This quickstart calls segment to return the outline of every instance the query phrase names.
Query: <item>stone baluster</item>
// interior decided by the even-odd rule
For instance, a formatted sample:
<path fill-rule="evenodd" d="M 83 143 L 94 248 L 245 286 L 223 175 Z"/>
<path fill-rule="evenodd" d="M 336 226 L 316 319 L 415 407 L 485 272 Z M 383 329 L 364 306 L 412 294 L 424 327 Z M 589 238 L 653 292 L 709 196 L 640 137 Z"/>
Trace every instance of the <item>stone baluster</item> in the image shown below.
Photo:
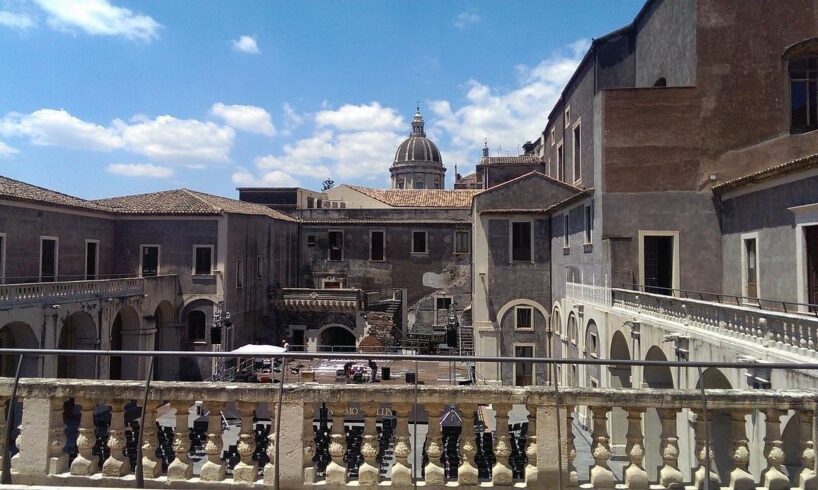
<path fill-rule="evenodd" d="M 624 471 L 624 478 L 626 486 L 630 489 L 649 489 L 649 484 L 648 475 L 643 465 L 643 461 L 645 454 L 644 437 L 642 433 L 642 418 L 643 408 L 626 408 L 628 422 L 626 453 L 630 462 L 629 466 Z"/>
<path fill-rule="evenodd" d="M 789 474 L 784 465 L 785 457 L 781 434 L 780 419 L 784 412 L 778 409 L 771 408 L 766 410 L 766 415 L 765 424 L 766 428 L 765 437 L 765 456 L 768 463 L 768 467 L 764 473 L 763 484 L 765 488 L 777 490 L 790 489 Z"/>
<path fill-rule="evenodd" d="M 527 435 L 527 444 L 525 452 L 527 459 L 527 463 L 525 468 L 524 479 L 527 487 L 532 488 L 536 487 L 538 477 L 537 462 L 537 454 L 538 450 L 537 441 L 537 421 L 536 417 L 537 409 L 536 405 L 527 405 L 528 416 Z"/>
<path fill-rule="evenodd" d="M 513 484 L 513 474 L 509 464 L 509 459 L 511 451 L 508 422 L 508 412 L 511 408 L 511 404 L 500 404 L 494 403 L 495 417 L 495 437 L 493 438 L 494 448 L 494 453 L 496 461 L 492 469 L 492 483 L 496 486 L 509 486 Z"/>
<path fill-rule="evenodd" d="M 93 400 L 85 398 L 75 398 L 75 404 L 81 406 L 81 412 L 77 440 L 78 454 L 72 462 L 70 466 L 70 474 L 77 476 L 89 476 L 98 472 L 98 460 L 92 453 L 96 440 L 96 434 L 93 416 L 95 405 Z"/>
<path fill-rule="evenodd" d="M 799 326 L 799 347 L 804 350 L 807 349 L 807 330 L 806 326 L 802 322 Z"/>
<path fill-rule="evenodd" d="M 367 488 L 372 488 L 377 487 L 380 481 L 380 474 L 376 460 L 379 448 L 379 438 L 376 426 L 377 416 L 379 404 L 375 402 L 363 403 L 361 407 L 365 418 L 361 450 L 364 461 L 358 469 L 358 478 L 359 486 Z M 430 423 L 430 433 L 432 428 Z"/>
<path fill-rule="evenodd" d="M 813 411 L 804 411 L 797 413 L 800 425 L 800 436 L 802 451 L 802 458 L 803 466 L 798 478 L 799 488 L 812 490 L 818 487 L 818 480 L 815 469 L 816 457 L 813 436 L 813 419 L 814 415 Z"/>
<path fill-rule="evenodd" d="M 575 442 L 574 443 L 575 436 L 573 432 L 573 420 L 575 411 L 575 407 L 567 404 L 566 409 L 567 445 L 567 460 L 569 487 L 573 488 L 578 487 L 578 474 L 574 462 L 577 456 Z"/>
<path fill-rule="evenodd" d="M 733 411 L 731 414 L 731 430 L 733 442 L 733 453 L 732 458 L 735 466 L 733 470 L 730 474 L 730 488 L 737 490 L 755 490 L 755 482 L 748 470 L 750 456 L 749 447 L 749 442 L 746 433 L 745 425 L 747 412 L 743 411 Z"/>
<path fill-rule="evenodd" d="M 254 404 L 247 402 L 238 402 L 237 407 L 241 420 L 241 427 L 237 444 L 237 451 L 240 456 L 240 460 L 233 469 L 233 477 L 236 482 L 252 483 L 256 481 L 258 476 L 258 465 L 256 461 L 252 461 L 256 446 L 253 416 L 254 414 Z"/>
<path fill-rule="evenodd" d="M 329 452 L 332 458 L 325 471 L 327 485 L 331 486 L 342 487 L 346 485 L 347 481 L 347 473 L 343 458 L 346 451 L 346 441 L 344 425 L 344 420 L 346 404 L 343 402 L 334 402 L 329 405 L 332 418 L 332 425 L 329 443 Z"/>
<path fill-rule="evenodd" d="M 412 450 L 408 426 L 409 414 L 412 408 L 412 404 L 403 402 L 393 404 L 393 408 L 397 421 L 397 425 L 395 433 L 395 447 L 394 452 L 396 457 L 396 461 L 392 469 L 392 480 L 391 482 L 393 487 L 407 487 L 413 485 L 412 470 L 416 461 L 409 462 L 409 457 L 412 453 Z"/>
<path fill-rule="evenodd" d="M 469 403 L 459 405 L 462 418 L 462 428 L 459 440 L 460 456 L 460 465 L 458 469 L 458 481 L 459 485 L 478 485 L 478 471 L 476 467 L 473 463 L 476 452 L 474 422 L 475 424 L 475 413 L 477 405 Z"/>
<path fill-rule="evenodd" d="M 68 455 L 64 450 L 67 440 L 65 433 L 65 425 L 63 416 L 64 410 L 65 398 L 55 398 L 50 400 L 49 433 L 49 443 L 48 452 L 49 456 L 48 467 L 48 474 L 60 474 L 64 473 L 68 470 L 69 460 Z M 3 427 L 0 434 L 5 434 L 5 428 Z M 5 437 L 0 437 L 1 440 Z"/>
<path fill-rule="evenodd" d="M 707 444 L 705 436 L 706 427 L 703 413 L 699 411 L 695 411 L 696 415 L 695 428 L 695 452 L 699 465 L 694 475 L 694 484 L 696 488 L 700 489 L 704 488 L 706 478 L 710 480 L 709 489 L 715 489 L 720 488 L 720 481 L 718 476 L 712 469 L 714 454 L 711 447 Z M 706 464 L 708 456 L 709 458 L 711 467 L 707 468 Z"/>
<path fill-rule="evenodd" d="M 590 473 L 590 482 L 593 488 L 598 489 L 612 489 L 615 487 L 614 474 L 607 464 L 610 456 L 609 436 L 607 432 L 607 415 L 611 407 L 596 406 L 590 407 L 593 415 L 592 448 L 592 456 L 595 462 Z"/>
<path fill-rule="evenodd" d="M 789 347 L 791 344 L 791 330 L 790 325 L 788 322 L 784 321 L 782 322 L 783 336 L 783 342 L 786 347 Z"/>
<path fill-rule="evenodd" d="M 161 402 L 149 400 L 146 407 L 142 407 L 145 411 L 143 434 L 142 435 L 142 458 L 143 474 L 145 478 L 156 478 L 160 476 L 162 471 L 162 464 L 156 455 L 156 451 L 158 447 L 156 420 L 156 410 Z"/>
<path fill-rule="evenodd" d="M 314 417 L 315 412 L 313 403 L 305 402 L 303 412 L 302 437 L 302 466 L 303 480 L 305 485 L 309 485 L 315 482 L 315 466 L 313 460 L 316 451 L 315 446 Z"/>
<path fill-rule="evenodd" d="M 184 400 L 175 400 L 171 402 L 171 407 L 175 409 L 175 422 L 174 435 L 172 447 L 175 454 L 175 458 L 170 464 L 167 469 L 167 478 L 169 481 L 180 480 L 188 480 L 192 478 L 193 470 L 193 465 L 189 458 L 190 439 L 189 438 L 189 409 L 191 402 Z"/>
<path fill-rule="evenodd" d="M 130 464 L 129 459 L 125 456 L 124 451 L 126 444 L 124 414 L 124 406 L 126 402 L 120 399 L 115 399 L 110 402 L 111 412 L 111 418 L 107 443 L 110 450 L 110 456 L 103 462 L 102 472 L 104 476 L 119 477 L 126 475 L 130 472 Z"/>
<path fill-rule="evenodd" d="M 270 403 L 270 415 L 271 424 L 268 432 L 267 439 L 266 454 L 268 458 L 268 461 L 263 470 L 263 479 L 265 486 L 269 486 L 275 488 L 275 480 L 276 466 L 278 463 L 276 457 L 276 441 L 277 437 L 276 430 L 276 416 L 277 407 L 275 403 Z M 279 412 L 278 417 L 282 416 Z"/>
<path fill-rule="evenodd" d="M 662 431 L 660 436 L 661 440 L 660 450 L 663 461 L 663 466 L 659 472 L 659 483 L 666 488 L 680 488 L 683 484 L 684 478 L 678 467 L 679 450 L 676 420 L 677 409 L 658 409 Z"/>
<path fill-rule="evenodd" d="M 204 449 L 206 456 L 206 461 L 202 466 L 200 472 L 200 477 L 202 481 L 221 481 L 225 479 L 226 473 L 226 468 L 224 463 L 221 458 L 223 447 L 222 432 L 223 434 L 222 419 L 222 411 L 224 406 L 224 402 L 211 402 L 207 401 L 205 407 L 209 410 L 207 434 Z"/>
<path fill-rule="evenodd" d="M 429 460 L 428 464 L 424 467 L 424 475 L 426 486 L 439 485 L 445 485 L 446 480 L 444 468 L 441 466 L 440 459 L 443 452 L 443 444 L 441 432 L 440 420 L 445 414 L 448 407 L 441 403 L 428 403 L 425 407 L 427 412 L 428 426 L 427 440 L 428 444 L 426 450 Z"/>

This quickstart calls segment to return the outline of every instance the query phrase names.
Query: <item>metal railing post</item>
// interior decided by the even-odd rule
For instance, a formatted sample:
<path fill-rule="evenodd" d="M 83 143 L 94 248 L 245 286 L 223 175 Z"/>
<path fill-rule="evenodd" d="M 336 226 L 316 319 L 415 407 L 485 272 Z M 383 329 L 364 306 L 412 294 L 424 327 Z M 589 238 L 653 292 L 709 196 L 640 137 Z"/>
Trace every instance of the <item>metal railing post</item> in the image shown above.
<path fill-rule="evenodd" d="M 135 474 L 136 488 L 145 488 L 143 462 L 143 437 L 146 413 L 148 406 L 148 401 L 151 381 L 153 376 L 154 362 L 154 357 L 150 355 L 148 363 L 148 370 L 146 379 L 145 390 L 143 401 L 138 434 L 136 444 L 136 463 Z"/>
<path fill-rule="evenodd" d="M 707 402 L 704 379 L 702 373 L 701 365 L 697 367 L 700 383 L 700 387 L 702 406 L 703 425 L 704 429 L 705 445 L 704 449 L 705 453 L 704 463 L 706 467 L 704 473 L 704 490 L 710 490 L 710 474 L 711 470 L 710 445 L 710 439 L 707 406 Z"/>

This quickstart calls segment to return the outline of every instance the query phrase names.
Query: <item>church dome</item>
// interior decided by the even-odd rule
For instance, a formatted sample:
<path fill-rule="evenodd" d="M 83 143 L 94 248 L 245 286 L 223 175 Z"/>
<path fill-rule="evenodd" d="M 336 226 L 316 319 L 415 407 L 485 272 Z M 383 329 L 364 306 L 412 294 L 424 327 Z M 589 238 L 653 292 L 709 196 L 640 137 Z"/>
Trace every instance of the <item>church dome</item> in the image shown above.
<path fill-rule="evenodd" d="M 412 125 L 412 132 L 409 137 L 400 144 L 396 152 L 394 160 L 394 165 L 417 163 L 433 163 L 442 164 L 440 152 L 435 143 L 427 138 L 424 129 L 424 122 L 419 110 L 413 118 Z"/>

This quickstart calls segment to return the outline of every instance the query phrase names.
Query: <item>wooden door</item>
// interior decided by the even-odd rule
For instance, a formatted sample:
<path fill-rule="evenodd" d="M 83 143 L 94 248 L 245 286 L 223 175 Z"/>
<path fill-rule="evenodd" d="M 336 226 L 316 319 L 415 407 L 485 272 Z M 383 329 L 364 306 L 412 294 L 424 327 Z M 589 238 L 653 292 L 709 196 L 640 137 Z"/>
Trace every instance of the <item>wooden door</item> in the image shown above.
<path fill-rule="evenodd" d="M 807 301 L 811 304 L 818 304 L 818 226 L 805 227 L 807 263 L 808 291 Z"/>

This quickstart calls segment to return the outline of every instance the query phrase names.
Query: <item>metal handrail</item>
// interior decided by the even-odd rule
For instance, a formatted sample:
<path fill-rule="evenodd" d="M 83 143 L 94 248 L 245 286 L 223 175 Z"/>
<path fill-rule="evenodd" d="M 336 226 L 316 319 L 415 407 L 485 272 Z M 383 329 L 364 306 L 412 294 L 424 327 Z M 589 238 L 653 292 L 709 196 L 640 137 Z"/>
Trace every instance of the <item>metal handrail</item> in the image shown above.
<path fill-rule="evenodd" d="M 671 288 L 632 283 L 622 283 L 622 289 L 625 290 L 650 294 L 664 294 L 659 292 L 653 292 L 650 290 L 670 292 L 669 297 L 684 299 L 697 299 L 701 301 L 713 301 L 706 298 L 715 298 L 715 302 L 722 304 L 734 304 L 737 306 L 756 307 L 760 310 L 767 311 L 783 311 L 784 313 L 803 314 L 807 314 L 818 317 L 818 304 L 803 303 L 780 300 L 774 300 L 763 298 L 757 298 L 719 293 Z M 772 305 L 781 305 L 781 309 L 765 308 L 764 303 Z M 802 306 L 806 311 L 800 310 Z M 788 308 L 788 305 L 795 308 Z"/>

